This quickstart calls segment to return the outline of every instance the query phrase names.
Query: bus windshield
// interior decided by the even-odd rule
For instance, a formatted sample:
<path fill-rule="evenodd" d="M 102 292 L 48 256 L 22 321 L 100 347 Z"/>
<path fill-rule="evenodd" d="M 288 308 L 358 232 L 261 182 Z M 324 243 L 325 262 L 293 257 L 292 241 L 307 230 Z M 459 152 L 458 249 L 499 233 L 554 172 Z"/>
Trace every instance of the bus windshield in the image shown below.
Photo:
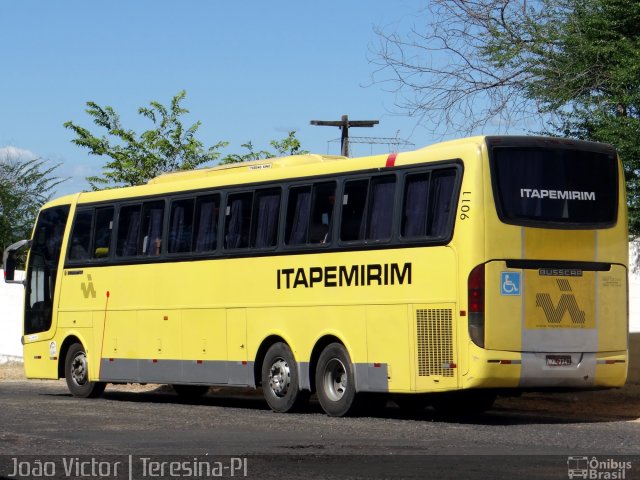
<path fill-rule="evenodd" d="M 617 165 L 614 153 L 563 148 L 544 148 L 524 146 L 495 146 L 491 152 L 492 175 L 498 213 L 503 221 L 511 224 L 549 227 L 555 225 L 561 228 L 588 228 L 613 226 L 617 215 Z"/>
<path fill-rule="evenodd" d="M 66 205 L 43 210 L 39 215 L 34 234 L 29 259 L 29 264 L 27 270 L 25 315 L 24 322 L 24 335 L 46 331 L 51 327 L 52 318 L 53 300 L 57 275 L 57 270 L 64 230 L 70 206 Z"/>

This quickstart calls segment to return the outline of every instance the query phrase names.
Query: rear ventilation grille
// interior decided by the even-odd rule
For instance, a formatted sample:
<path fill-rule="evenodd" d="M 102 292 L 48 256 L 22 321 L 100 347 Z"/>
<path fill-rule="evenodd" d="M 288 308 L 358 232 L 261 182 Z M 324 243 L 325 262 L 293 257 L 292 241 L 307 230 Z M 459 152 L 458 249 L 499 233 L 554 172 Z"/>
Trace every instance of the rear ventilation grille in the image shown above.
<path fill-rule="evenodd" d="M 452 366 L 454 361 L 453 356 L 452 321 L 452 309 L 417 309 L 416 314 L 418 364 L 418 376 L 431 376 L 436 375 L 446 377 L 454 377 Z"/>

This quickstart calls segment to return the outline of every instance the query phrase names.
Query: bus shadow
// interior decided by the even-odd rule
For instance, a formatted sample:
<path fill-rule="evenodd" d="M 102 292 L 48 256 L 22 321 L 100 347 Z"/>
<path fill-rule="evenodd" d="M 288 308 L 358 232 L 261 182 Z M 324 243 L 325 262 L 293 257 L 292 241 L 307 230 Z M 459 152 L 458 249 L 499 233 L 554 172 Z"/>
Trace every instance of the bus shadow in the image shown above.
<path fill-rule="evenodd" d="M 499 397 L 492 409 L 480 414 L 466 415 L 462 412 L 456 415 L 444 415 L 429 407 L 418 410 L 402 409 L 391 399 L 385 404 L 359 412 L 357 418 L 376 418 L 409 421 L 454 423 L 474 425 L 505 426 L 514 425 L 604 423 L 635 421 L 640 420 L 640 385 L 627 385 L 623 389 L 595 392 L 563 393 L 540 393 L 526 394 L 520 397 Z M 109 401 L 160 404 L 192 405 L 231 408 L 259 411 L 269 411 L 270 409 L 263 397 L 261 389 L 245 389 L 212 387 L 208 393 L 202 397 L 188 398 L 177 395 L 171 387 L 165 385 L 154 388 L 131 385 L 108 386 L 102 398 Z M 308 415 L 325 415 L 314 394 L 306 407 L 297 414 Z M 72 397 L 69 393 L 43 393 L 43 395 Z"/>
<path fill-rule="evenodd" d="M 186 398 L 178 395 L 169 388 L 161 387 L 155 390 L 145 392 L 107 391 L 103 394 L 103 398 L 109 400 L 125 402 L 152 403 L 205 406 L 246 409 L 251 410 L 269 410 L 268 406 L 260 394 L 248 393 L 238 393 L 231 391 L 221 393 L 217 392 L 209 393 L 201 397 L 193 398 Z"/>

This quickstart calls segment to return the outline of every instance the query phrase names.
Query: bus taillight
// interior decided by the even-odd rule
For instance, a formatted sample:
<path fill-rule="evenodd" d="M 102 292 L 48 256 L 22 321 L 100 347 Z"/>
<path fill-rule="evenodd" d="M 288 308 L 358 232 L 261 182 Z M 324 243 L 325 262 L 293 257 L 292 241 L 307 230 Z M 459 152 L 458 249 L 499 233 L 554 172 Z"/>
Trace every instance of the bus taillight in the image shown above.
<path fill-rule="evenodd" d="M 469 312 L 468 321 L 468 328 L 470 337 L 473 342 L 480 347 L 484 347 L 485 341 L 484 342 L 485 322 L 484 318 L 485 304 L 485 266 L 482 264 L 477 266 L 471 271 L 468 281 L 468 308 Z"/>

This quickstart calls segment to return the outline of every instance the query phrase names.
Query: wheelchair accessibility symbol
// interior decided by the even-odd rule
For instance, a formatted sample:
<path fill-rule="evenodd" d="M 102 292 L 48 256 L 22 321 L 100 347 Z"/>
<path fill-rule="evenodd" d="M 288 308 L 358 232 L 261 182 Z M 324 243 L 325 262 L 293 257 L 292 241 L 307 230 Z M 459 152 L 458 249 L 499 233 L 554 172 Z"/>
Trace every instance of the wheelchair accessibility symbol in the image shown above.
<path fill-rule="evenodd" d="M 510 296 L 517 296 L 521 295 L 521 272 L 501 272 L 500 280 L 501 284 L 500 291 L 501 295 Z"/>

